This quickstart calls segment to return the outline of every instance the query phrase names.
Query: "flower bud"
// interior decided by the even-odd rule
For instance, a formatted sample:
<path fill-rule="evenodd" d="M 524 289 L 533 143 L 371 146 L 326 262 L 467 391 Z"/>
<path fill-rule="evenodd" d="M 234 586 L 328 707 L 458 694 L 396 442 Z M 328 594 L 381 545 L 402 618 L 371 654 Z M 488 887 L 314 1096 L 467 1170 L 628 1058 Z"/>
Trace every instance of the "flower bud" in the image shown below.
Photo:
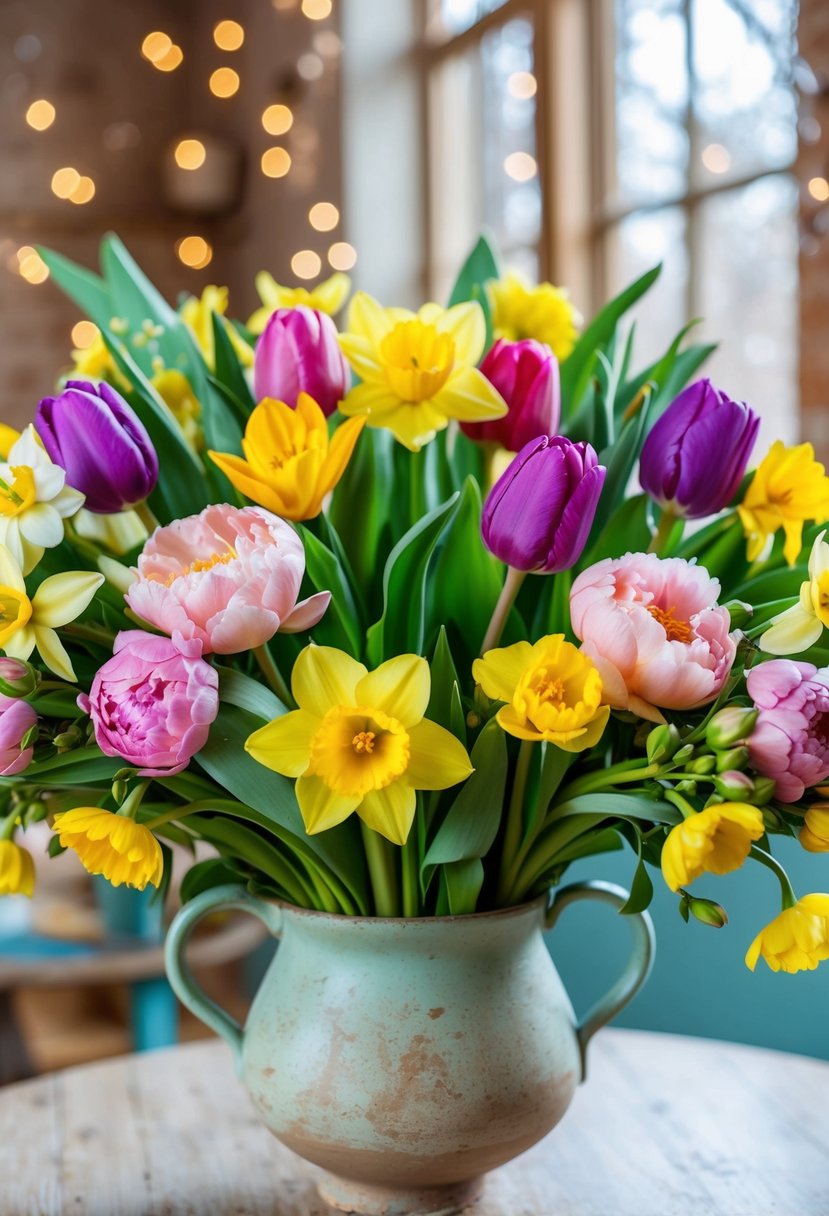
<path fill-rule="evenodd" d="M 692 797 L 696 795 L 698 787 L 696 780 L 692 779 L 683 779 L 676 784 L 675 789 L 678 793 L 690 796 Z"/>
<path fill-rule="evenodd" d="M 16 659 L 0 657 L 0 694 L 6 697 L 13 698 L 28 697 L 36 691 L 41 681 L 40 673 L 30 664 Z"/>
<path fill-rule="evenodd" d="M 677 750 L 674 756 L 675 763 L 679 765 L 683 764 L 693 756 L 694 750 L 693 744 L 687 743 Z"/>
<path fill-rule="evenodd" d="M 104 382 L 69 381 L 60 396 L 44 399 L 38 404 L 35 426 L 43 445 L 53 462 L 65 470 L 67 484 L 84 494 L 86 509 L 95 513 L 117 513 L 144 501 L 155 488 L 159 471 L 157 455 L 147 432 L 137 415 L 117 391 Z"/>
<path fill-rule="evenodd" d="M 513 341 L 498 339 L 480 365 L 480 371 L 498 391 L 507 404 L 509 412 L 500 418 L 479 423 L 461 423 L 461 429 L 470 439 L 497 443 L 515 453 L 540 435 L 556 434 L 560 418 L 559 364 L 549 347 L 532 339 Z"/>
<path fill-rule="evenodd" d="M 746 404 L 733 401 L 704 378 L 687 387 L 670 405 L 651 430 L 642 449 L 639 474 L 642 487 L 661 507 L 686 518 L 699 518 L 721 511 L 734 497 L 744 474 L 759 428 L 760 419 Z"/>
<path fill-rule="evenodd" d="M 748 762 L 749 756 L 748 749 L 744 746 L 737 746 L 724 751 L 717 752 L 716 757 L 716 771 L 721 773 L 730 770 L 742 770 Z"/>
<path fill-rule="evenodd" d="M 754 613 L 754 609 L 752 605 L 740 600 L 731 600 L 723 605 L 729 611 L 732 629 L 742 629 L 750 623 Z"/>
<path fill-rule="evenodd" d="M 717 928 L 723 928 L 728 922 L 728 917 L 725 909 L 717 903 L 708 899 L 693 896 L 688 899 L 688 910 L 700 923 Z"/>
<path fill-rule="evenodd" d="M 734 706 L 722 709 L 712 716 L 706 727 L 706 743 L 713 749 L 726 749 L 740 743 L 751 735 L 757 720 L 758 712 L 757 708 L 746 708 Z"/>
<path fill-rule="evenodd" d="M 727 770 L 714 780 L 716 792 L 725 798 L 732 801 L 742 802 L 752 800 L 755 790 L 754 781 L 744 773 L 733 770 Z"/>
<path fill-rule="evenodd" d="M 776 784 L 772 778 L 757 775 L 753 778 L 755 790 L 751 801 L 756 805 L 761 806 L 768 802 L 775 794 Z"/>
<path fill-rule="evenodd" d="M 695 757 L 686 766 L 687 770 L 697 775 L 709 775 L 714 772 L 716 765 L 716 760 L 714 756 L 708 754 Z"/>
<path fill-rule="evenodd" d="M 646 742 L 646 751 L 648 759 L 651 764 L 658 764 L 672 757 L 679 746 L 681 741 L 678 728 L 672 724 L 662 724 L 650 730 Z"/>
<path fill-rule="evenodd" d="M 588 538 L 606 474 L 591 445 L 573 442 L 561 436 L 551 437 L 544 435 L 525 445 L 493 487 L 484 505 L 482 520 L 482 534 L 485 543 L 492 553 L 513 568 L 527 572 L 554 573 L 572 567 L 581 555 Z"/>
<path fill-rule="evenodd" d="M 117 779 L 112 782 L 111 792 L 116 805 L 120 806 L 126 797 L 128 792 L 128 785 L 126 781 L 122 779 Z"/>
<path fill-rule="evenodd" d="M 348 365 L 340 348 L 336 327 L 331 317 L 317 310 L 302 305 L 297 307 L 277 309 L 271 316 L 256 345 L 254 360 L 254 389 L 257 402 L 269 397 L 295 408 L 301 392 L 310 395 L 327 416 L 333 414 L 345 396 L 349 385 Z"/>

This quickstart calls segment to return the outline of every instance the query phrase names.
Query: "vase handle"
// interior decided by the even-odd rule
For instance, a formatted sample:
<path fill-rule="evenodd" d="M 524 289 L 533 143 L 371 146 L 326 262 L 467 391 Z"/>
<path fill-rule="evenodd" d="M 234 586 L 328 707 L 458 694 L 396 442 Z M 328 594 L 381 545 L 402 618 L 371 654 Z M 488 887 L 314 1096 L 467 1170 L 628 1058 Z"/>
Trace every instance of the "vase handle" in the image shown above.
<path fill-rule="evenodd" d="M 635 995 L 647 979 L 653 964 L 655 949 L 655 935 L 652 921 L 647 912 L 638 912 L 627 915 L 633 934 L 632 951 L 623 973 L 609 991 L 594 1004 L 577 1024 L 576 1031 L 581 1056 L 582 1080 L 586 1077 L 586 1055 L 588 1043 L 597 1030 L 609 1022 Z M 590 880 L 569 885 L 553 893 L 545 918 L 546 930 L 552 929 L 564 909 L 571 903 L 586 899 L 594 899 L 611 905 L 620 911 L 629 899 L 629 893 L 618 885 L 596 880 Z"/>
<path fill-rule="evenodd" d="M 180 1001 L 207 1026 L 230 1044 L 238 1073 L 241 1066 L 241 1056 L 244 1033 L 239 1023 L 199 988 L 185 959 L 186 946 L 197 923 L 210 912 L 221 910 L 236 910 L 248 912 L 258 917 L 275 936 L 282 930 L 282 908 L 277 904 L 267 903 L 252 895 L 241 885 L 224 885 L 203 892 L 181 908 L 172 922 L 167 935 L 165 947 L 165 967 L 170 984 Z"/>

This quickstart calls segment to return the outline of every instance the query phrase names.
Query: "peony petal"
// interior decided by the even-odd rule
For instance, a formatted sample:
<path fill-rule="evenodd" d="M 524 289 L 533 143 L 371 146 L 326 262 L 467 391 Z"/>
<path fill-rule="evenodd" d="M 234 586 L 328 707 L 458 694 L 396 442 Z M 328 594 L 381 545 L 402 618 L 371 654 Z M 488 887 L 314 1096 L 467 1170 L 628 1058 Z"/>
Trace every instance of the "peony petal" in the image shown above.
<path fill-rule="evenodd" d="M 357 809 L 360 819 L 371 829 L 397 845 L 405 844 L 412 826 L 416 809 L 416 795 L 414 789 L 399 779 L 381 790 L 373 791 L 364 797 Z"/>
<path fill-rule="evenodd" d="M 407 783 L 417 790 L 435 790 L 446 789 L 463 781 L 474 771 L 466 750 L 457 738 L 444 728 L 426 718 L 409 728 L 410 758 L 405 777 Z"/>
<path fill-rule="evenodd" d="M 315 594 L 299 602 L 285 619 L 280 622 L 280 632 L 287 633 L 297 633 L 313 628 L 320 620 L 327 609 L 331 599 L 331 592 L 326 591 Z"/>
<path fill-rule="evenodd" d="M 378 709 L 395 718 L 405 727 L 411 727 L 423 718 L 429 701 L 431 685 L 429 666 L 425 659 L 411 654 L 391 658 L 375 670 L 362 677 L 356 687 L 356 703 L 372 709 Z"/>
<path fill-rule="evenodd" d="M 296 710 L 276 719 L 252 733 L 245 743 L 245 750 L 262 765 L 287 777 L 296 778 L 304 774 L 309 765 L 311 740 L 319 727 L 320 719 L 304 710 Z"/>
<path fill-rule="evenodd" d="M 361 679 L 368 674 L 366 667 L 343 652 L 331 647 L 310 645 L 299 654 L 294 666 L 291 679 L 293 696 L 300 707 L 321 718 L 335 705 L 356 706 L 356 688 Z"/>

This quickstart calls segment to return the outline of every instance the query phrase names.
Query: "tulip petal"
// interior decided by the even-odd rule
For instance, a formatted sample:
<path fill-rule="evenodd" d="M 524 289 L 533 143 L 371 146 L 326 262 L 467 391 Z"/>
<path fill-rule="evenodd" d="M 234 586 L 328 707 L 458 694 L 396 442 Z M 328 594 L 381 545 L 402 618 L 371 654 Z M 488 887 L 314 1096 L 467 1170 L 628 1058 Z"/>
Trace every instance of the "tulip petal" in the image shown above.
<path fill-rule="evenodd" d="M 481 658 L 473 662 L 473 677 L 489 698 L 506 702 L 510 701 L 521 676 L 532 660 L 533 652 L 532 644 L 527 641 L 521 641 L 510 646 L 490 650 Z"/>
<path fill-rule="evenodd" d="M 381 790 L 372 791 L 363 798 L 357 809 L 358 816 L 367 826 L 395 844 L 402 846 L 406 841 L 410 832 L 416 809 L 416 793 L 407 783 L 397 780 Z"/>
<path fill-rule="evenodd" d="M 296 795 L 302 817 L 308 834 L 313 835 L 331 828 L 344 821 L 360 804 L 360 798 L 337 793 L 328 787 L 320 778 L 313 776 L 300 776 L 296 783 Z"/>
<path fill-rule="evenodd" d="M 608 721 L 610 710 L 609 706 L 603 706 L 589 724 L 580 733 L 570 732 L 556 736 L 546 736 L 563 750 L 569 753 L 579 753 L 595 746 L 601 738 Z"/>
<path fill-rule="evenodd" d="M 311 740 L 319 727 L 320 719 L 300 708 L 276 719 L 252 733 L 245 742 L 245 750 L 262 765 L 287 777 L 296 778 L 304 774 L 309 766 Z"/>
<path fill-rule="evenodd" d="M 356 688 L 361 679 L 367 675 L 366 667 L 343 652 L 331 647 L 310 645 L 299 654 L 293 669 L 291 680 L 293 696 L 300 707 L 321 718 L 332 708 L 338 705 L 356 706 Z"/>
<path fill-rule="evenodd" d="M 449 333 L 455 344 L 454 358 L 455 366 L 463 366 L 476 367 L 483 353 L 486 340 L 486 324 L 482 307 L 476 302 L 466 302 L 453 306 L 444 312 L 440 311 L 435 325 L 439 332 Z"/>
<path fill-rule="evenodd" d="M 239 456 L 221 453 L 210 450 L 207 455 L 227 477 L 236 490 L 252 501 L 285 518 L 284 502 L 280 495 L 269 485 L 255 475 L 250 464 Z"/>
<path fill-rule="evenodd" d="M 338 426 L 331 438 L 328 453 L 321 467 L 319 477 L 319 491 L 323 496 L 336 486 L 343 474 L 365 423 L 365 418 L 355 416 Z"/>
<path fill-rule="evenodd" d="M 66 572 L 46 578 L 36 592 L 32 600 L 34 626 L 49 629 L 57 628 L 74 620 L 85 610 L 104 581 L 103 574 L 87 572 Z"/>
<path fill-rule="evenodd" d="M 471 422 L 503 417 L 508 411 L 507 405 L 498 391 L 476 367 L 462 367 L 452 374 L 446 384 L 433 398 L 433 405 L 449 417 L 460 421 Z"/>
<path fill-rule="evenodd" d="M 363 676 L 356 687 L 357 704 L 380 710 L 399 721 L 405 727 L 411 727 L 423 718 L 429 701 L 431 684 L 429 666 L 425 659 L 411 654 L 406 654 L 389 659 L 373 671 Z"/>
<path fill-rule="evenodd" d="M 763 633 L 758 642 L 760 649 L 767 653 L 783 656 L 800 653 L 808 649 L 818 641 L 823 631 L 823 624 L 813 615 L 805 611 L 799 603 L 777 617 L 771 627 Z"/>
<path fill-rule="evenodd" d="M 417 790 L 437 790 L 446 789 L 463 781 L 474 771 L 466 750 L 458 739 L 446 729 L 426 718 L 409 728 L 410 757 L 405 776 L 407 783 Z"/>
<path fill-rule="evenodd" d="M 33 630 L 36 646 L 41 657 L 48 668 L 64 680 L 75 682 L 76 676 L 69 655 L 53 629 L 35 625 Z"/>

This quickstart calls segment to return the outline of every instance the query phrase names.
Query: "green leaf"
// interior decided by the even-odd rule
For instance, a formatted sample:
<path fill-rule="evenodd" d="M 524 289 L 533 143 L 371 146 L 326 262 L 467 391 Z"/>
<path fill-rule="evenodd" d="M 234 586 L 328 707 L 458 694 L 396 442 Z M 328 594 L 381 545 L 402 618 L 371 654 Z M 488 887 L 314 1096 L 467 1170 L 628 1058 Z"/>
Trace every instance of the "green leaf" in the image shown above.
<path fill-rule="evenodd" d="M 445 886 L 449 914 L 455 916 L 473 914 L 477 909 L 477 903 L 485 878 L 484 864 L 477 857 L 446 864 L 442 870 L 442 879 Z"/>
<path fill-rule="evenodd" d="M 219 689 L 221 701 L 233 705 L 254 715 L 262 721 L 271 721 L 285 713 L 287 709 L 267 685 L 233 668 L 217 665 L 219 677 Z"/>
<path fill-rule="evenodd" d="M 619 910 L 622 915 L 630 915 L 644 911 L 651 903 L 653 896 L 653 884 L 647 871 L 646 865 L 642 854 L 643 844 L 641 832 L 634 828 L 635 846 L 638 857 L 636 868 L 630 886 L 629 898 Z"/>
<path fill-rule="evenodd" d="M 487 282 L 501 277 L 496 253 L 487 236 L 482 234 L 464 263 L 450 294 L 448 305 L 450 307 L 463 302 L 473 300 L 481 300 Z"/>
<path fill-rule="evenodd" d="M 598 792 L 589 794 L 582 794 L 556 805 L 551 815 L 551 821 L 556 823 L 565 818 L 576 815 L 599 815 L 605 819 L 617 818 L 636 821 L 641 820 L 664 823 L 672 825 L 682 821 L 682 815 L 676 808 L 663 800 L 638 794 L 624 794 L 613 792 Z"/>
<path fill-rule="evenodd" d="M 298 906 L 311 907 L 314 902 L 313 889 L 288 858 L 264 835 L 225 815 L 193 814 L 187 819 L 203 839 L 214 845 L 222 855 L 227 855 L 233 860 L 239 860 L 266 875 L 279 889 L 280 893 L 292 903 Z"/>
<path fill-rule="evenodd" d="M 332 596 L 330 604 L 320 623 L 313 629 L 316 643 L 334 646 L 345 651 L 359 658 L 362 642 L 362 629 L 361 614 L 355 601 L 348 575 L 336 554 L 330 549 L 306 526 L 299 525 L 298 530 L 305 549 L 306 574 L 315 591 L 331 591 Z"/>
<path fill-rule="evenodd" d="M 36 250 L 49 269 L 53 281 L 100 329 L 108 328 L 113 312 L 108 289 L 103 279 L 85 268 L 73 262 L 56 252 L 38 245 Z"/>
<path fill-rule="evenodd" d="M 644 494 L 638 494 L 623 501 L 616 511 L 610 515 L 604 527 L 598 534 L 592 547 L 587 549 L 577 568 L 584 568 L 608 557 L 616 557 L 625 552 L 645 551 L 651 540 L 651 532 L 648 525 L 649 497 Z"/>
<path fill-rule="evenodd" d="M 96 746 L 90 746 L 48 758 L 29 765 L 25 775 L 27 783 L 38 784 L 45 786 L 82 785 L 93 785 L 111 782 L 118 770 L 124 767 L 124 760 L 104 756 Z"/>
<path fill-rule="evenodd" d="M 256 404 L 227 330 L 225 320 L 214 313 L 212 319 L 215 354 L 215 375 L 220 384 L 230 392 L 248 415 Z"/>
<path fill-rule="evenodd" d="M 353 454 L 338 485 L 334 489 L 328 513 L 344 548 L 358 587 L 364 589 L 367 610 L 380 612 L 381 604 L 372 602 L 369 594 L 379 584 L 375 574 L 384 561 L 388 545 L 390 508 L 398 492 L 393 480 L 392 453 L 395 441 L 389 432 L 375 428 L 364 428 Z"/>
<path fill-rule="evenodd" d="M 441 625 L 430 665 L 431 679 L 431 687 L 430 698 L 426 713 L 427 717 L 447 729 L 452 729 L 452 704 L 455 693 L 459 694 L 459 679 L 446 634 L 445 626 Z M 466 731 L 464 723 L 463 735 L 459 736 L 466 745 Z"/>
<path fill-rule="evenodd" d="M 224 860 L 212 858 L 193 864 L 185 873 L 180 884 L 180 898 L 182 903 L 187 903 L 206 890 L 219 886 L 240 881 L 241 871 Z"/>

